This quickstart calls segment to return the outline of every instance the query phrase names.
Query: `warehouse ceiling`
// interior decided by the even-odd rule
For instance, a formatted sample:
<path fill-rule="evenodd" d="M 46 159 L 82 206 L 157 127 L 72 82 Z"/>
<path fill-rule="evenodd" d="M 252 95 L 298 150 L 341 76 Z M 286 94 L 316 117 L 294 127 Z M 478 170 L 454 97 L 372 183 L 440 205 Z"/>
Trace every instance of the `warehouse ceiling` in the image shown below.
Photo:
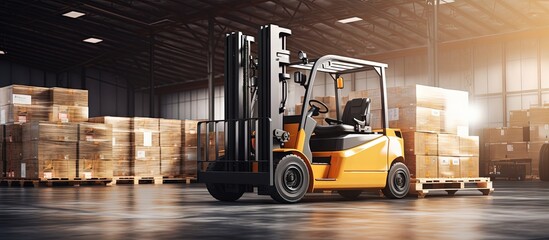
<path fill-rule="evenodd" d="M 223 67 L 224 33 L 237 30 L 255 36 L 261 25 L 272 23 L 292 29 L 292 35 L 288 41 L 289 49 L 295 53 L 302 49 L 312 57 L 330 53 L 357 57 L 361 57 L 393 51 L 427 46 L 428 36 L 428 20 L 432 10 L 431 0 L 247 0 L 104 0 L 75 1 L 71 0 L 1 0 L 0 5 L 0 51 L 8 52 L 2 58 L 54 72 L 77 71 L 85 67 L 93 67 L 112 72 L 131 80 L 131 84 L 138 89 L 148 87 L 150 82 L 149 67 L 151 45 L 154 52 L 154 83 L 157 88 L 177 89 L 176 87 L 205 84 L 207 76 L 208 36 L 209 22 L 213 26 L 215 50 L 214 73 L 216 80 L 222 79 Z M 446 42 L 549 27 L 549 0 L 440 0 L 438 16 L 438 42 Z M 62 16 L 71 10 L 86 14 L 77 18 Z M 351 17 L 357 17 L 363 20 L 349 23 L 342 23 L 337 21 Z M 101 39 L 99 43 L 90 43 L 82 41 L 91 37 Z"/>

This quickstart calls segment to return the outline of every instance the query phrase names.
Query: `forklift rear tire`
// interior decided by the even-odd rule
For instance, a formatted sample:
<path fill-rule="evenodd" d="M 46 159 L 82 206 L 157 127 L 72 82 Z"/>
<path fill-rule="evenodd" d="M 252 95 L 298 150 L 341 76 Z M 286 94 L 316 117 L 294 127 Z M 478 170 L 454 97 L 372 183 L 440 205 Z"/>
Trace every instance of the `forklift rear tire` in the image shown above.
<path fill-rule="evenodd" d="M 361 195 L 362 191 L 360 190 L 340 190 L 342 191 L 338 191 L 338 194 L 343 197 L 343 198 L 352 200 L 356 199 Z"/>
<path fill-rule="evenodd" d="M 549 144 L 543 144 L 540 150 L 539 163 L 539 174 L 540 180 L 545 181 L 549 181 Z"/>
<path fill-rule="evenodd" d="M 397 162 L 391 166 L 387 179 L 386 187 L 382 190 L 384 194 L 387 198 L 396 199 L 404 198 L 408 194 L 410 186 L 410 174 L 408 169 L 404 163 Z"/>
<path fill-rule="evenodd" d="M 276 201 L 282 203 L 294 203 L 300 201 L 306 193 L 309 187 L 309 174 L 307 166 L 301 158 L 292 154 L 283 157 L 278 163 L 274 175 L 274 185 L 271 190 L 271 197 Z"/>

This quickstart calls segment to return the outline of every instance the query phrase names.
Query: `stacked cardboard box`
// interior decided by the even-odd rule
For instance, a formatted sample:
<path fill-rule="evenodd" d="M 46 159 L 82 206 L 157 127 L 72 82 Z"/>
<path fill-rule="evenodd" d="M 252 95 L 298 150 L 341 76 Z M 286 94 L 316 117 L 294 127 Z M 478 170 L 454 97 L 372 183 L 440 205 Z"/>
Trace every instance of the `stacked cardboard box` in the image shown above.
<path fill-rule="evenodd" d="M 123 117 L 117 117 L 105 116 L 103 117 L 98 117 L 90 118 L 89 121 L 95 123 L 102 123 L 110 125 L 112 128 L 112 143 L 113 175 L 116 176 L 134 176 L 133 167 L 131 145 L 131 118 Z"/>
<path fill-rule="evenodd" d="M 0 89 L 0 124 L 11 123 L 23 123 L 33 121 L 48 121 L 51 108 L 50 89 L 48 88 L 18 85 L 13 85 L 1 88 Z"/>
<path fill-rule="evenodd" d="M 181 120 L 164 119 L 160 119 L 160 148 L 161 146 L 160 155 L 161 162 L 160 164 L 161 168 L 160 171 L 162 176 L 182 176 L 182 145 L 183 135 L 181 130 L 182 124 Z"/>
<path fill-rule="evenodd" d="M 530 132 L 528 127 L 505 127 L 503 128 L 488 128 L 483 130 L 483 138 L 482 142 L 483 144 L 485 155 L 481 161 L 486 166 L 496 162 L 505 161 L 525 160 L 530 159 Z M 514 124 L 518 125 L 524 125 L 517 120 Z M 531 170 L 527 169 L 527 175 L 532 174 Z M 519 114 L 511 114 L 515 116 Z"/>
<path fill-rule="evenodd" d="M 419 85 L 388 88 L 388 113 L 389 127 L 402 129 L 405 146 L 405 160 L 414 178 L 430 178 L 443 177 L 447 178 L 474 177 L 479 177 L 479 141 L 477 136 L 468 136 L 468 119 L 464 113 L 468 107 L 468 93 L 466 92 Z M 375 89 L 355 92 L 351 92 L 348 98 L 365 97 L 370 98 L 372 102 L 371 109 L 372 116 L 371 125 L 374 129 L 381 127 L 381 106 L 380 91 Z"/>
<path fill-rule="evenodd" d="M 5 125 L 5 157 L 5 167 L 4 169 L 6 178 L 20 178 L 21 174 L 21 163 L 23 159 L 22 132 L 22 125 L 10 123 Z"/>
<path fill-rule="evenodd" d="M 111 125 L 98 123 L 79 123 L 78 126 L 79 133 L 78 144 L 78 176 L 83 179 L 98 178 L 113 178 L 112 140 L 113 138 Z"/>
<path fill-rule="evenodd" d="M 159 119 L 155 118 L 148 118 L 134 117 L 131 122 L 131 138 L 132 147 L 131 147 L 134 165 L 134 174 L 137 176 L 160 176 L 160 142 Z"/>
<path fill-rule="evenodd" d="M 23 158 L 20 165 L 20 172 L 15 173 L 16 177 L 20 178 L 39 179 L 64 178 L 69 179 L 76 178 L 77 156 L 77 143 L 78 137 L 77 124 L 69 124 L 42 122 L 33 122 L 22 125 L 23 147 Z"/>

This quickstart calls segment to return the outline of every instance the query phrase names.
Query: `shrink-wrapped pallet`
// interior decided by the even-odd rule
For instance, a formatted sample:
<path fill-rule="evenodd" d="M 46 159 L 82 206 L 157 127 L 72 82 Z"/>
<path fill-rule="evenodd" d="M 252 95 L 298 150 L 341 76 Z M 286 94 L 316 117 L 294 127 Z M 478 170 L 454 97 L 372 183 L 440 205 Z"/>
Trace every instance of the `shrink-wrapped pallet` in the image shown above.
<path fill-rule="evenodd" d="M 51 89 L 51 94 L 52 104 L 55 105 L 76 106 L 83 107 L 88 107 L 88 90 L 74 89 L 55 87 Z"/>
<path fill-rule="evenodd" d="M 134 131 L 154 131 L 158 132 L 159 130 L 159 120 L 160 119 L 156 118 L 155 118 L 133 117 L 135 118 L 131 118 L 131 129 Z"/>
<path fill-rule="evenodd" d="M 181 120 L 169 119 L 160 119 L 160 147 L 181 147 L 182 143 L 182 124 Z"/>
<path fill-rule="evenodd" d="M 111 125 L 98 123 L 80 123 L 79 126 L 78 158 L 79 164 L 79 173 L 80 177 L 85 179 L 90 178 L 111 178 L 113 175 L 113 162 L 112 131 Z"/>
<path fill-rule="evenodd" d="M 5 161 L 5 178 L 14 178 L 21 175 L 21 160 L 23 159 L 22 136 L 22 125 L 18 124 L 6 124 L 5 127 L 5 151 L 6 153 L 4 161 Z"/>
<path fill-rule="evenodd" d="M 183 149 L 183 175 L 187 177 L 195 177 L 197 173 L 197 157 L 198 151 L 197 153 L 197 148 L 196 146 L 194 147 L 187 147 Z"/>
<path fill-rule="evenodd" d="M 530 120 L 529 117 L 529 111 L 527 110 L 513 110 L 509 112 L 510 118 L 509 123 L 510 127 L 528 127 L 529 125 Z"/>
<path fill-rule="evenodd" d="M 182 134 L 182 142 L 184 147 L 196 147 L 197 145 L 197 127 L 198 121 L 192 120 L 182 120 L 182 130 L 181 128 Z M 205 142 L 202 142 L 203 147 L 204 146 Z M 204 131 L 200 131 L 202 132 L 203 135 Z"/>
<path fill-rule="evenodd" d="M 130 176 L 134 175 L 133 170 L 133 162 L 131 136 L 131 118 L 123 117 L 114 117 L 107 116 L 103 117 L 98 117 L 90 118 L 88 122 L 100 123 L 104 123 L 112 126 L 112 144 L 113 174 L 115 176 Z"/>

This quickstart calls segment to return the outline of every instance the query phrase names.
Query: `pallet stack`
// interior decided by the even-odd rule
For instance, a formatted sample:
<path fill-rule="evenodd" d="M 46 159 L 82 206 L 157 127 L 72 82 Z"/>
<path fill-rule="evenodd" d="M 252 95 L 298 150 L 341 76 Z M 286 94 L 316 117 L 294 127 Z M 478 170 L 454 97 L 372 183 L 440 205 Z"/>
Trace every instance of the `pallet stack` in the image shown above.
<path fill-rule="evenodd" d="M 49 121 L 54 122 L 86 122 L 88 119 L 88 90 L 71 89 L 54 87 L 55 88 L 51 88 L 51 99 L 52 101 L 51 112 L 49 115 Z"/>
<path fill-rule="evenodd" d="M 474 178 L 479 176 L 479 138 L 475 136 L 469 136 L 468 130 L 469 128 L 467 115 L 463 114 L 468 107 L 468 93 L 466 92 L 419 85 L 388 88 L 388 107 L 389 127 L 401 129 L 405 144 L 405 162 L 409 169 L 413 178 Z M 381 128 L 381 101 L 378 89 L 350 92 L 349 99 L 358 97 L 371 99 L 371 125 L 373 129 Z"/>
<path fill-rule="evenodd" d="M 113 176 L 134 176 L 133 169 L 131 145 L 131 118 L 123 117 L 115 117 L 105 116 L 103 117 L 98 117 L 90 118 L 89 121 L 93 123 L 100 123 L 109 125 L 112 129 L 112 138 L 111 142 L 112 146 L 113 172 Z"/>
<path fill-rule="evenodd" d="M 51 99 L 51 92 L 49 88 L 18 85 L 12 85 L 6 87 L 0 88 L 0 124 L 13 123 L 24 123 L 32 121 L 48 121 L 50 118 L 52 110 Z"/>

